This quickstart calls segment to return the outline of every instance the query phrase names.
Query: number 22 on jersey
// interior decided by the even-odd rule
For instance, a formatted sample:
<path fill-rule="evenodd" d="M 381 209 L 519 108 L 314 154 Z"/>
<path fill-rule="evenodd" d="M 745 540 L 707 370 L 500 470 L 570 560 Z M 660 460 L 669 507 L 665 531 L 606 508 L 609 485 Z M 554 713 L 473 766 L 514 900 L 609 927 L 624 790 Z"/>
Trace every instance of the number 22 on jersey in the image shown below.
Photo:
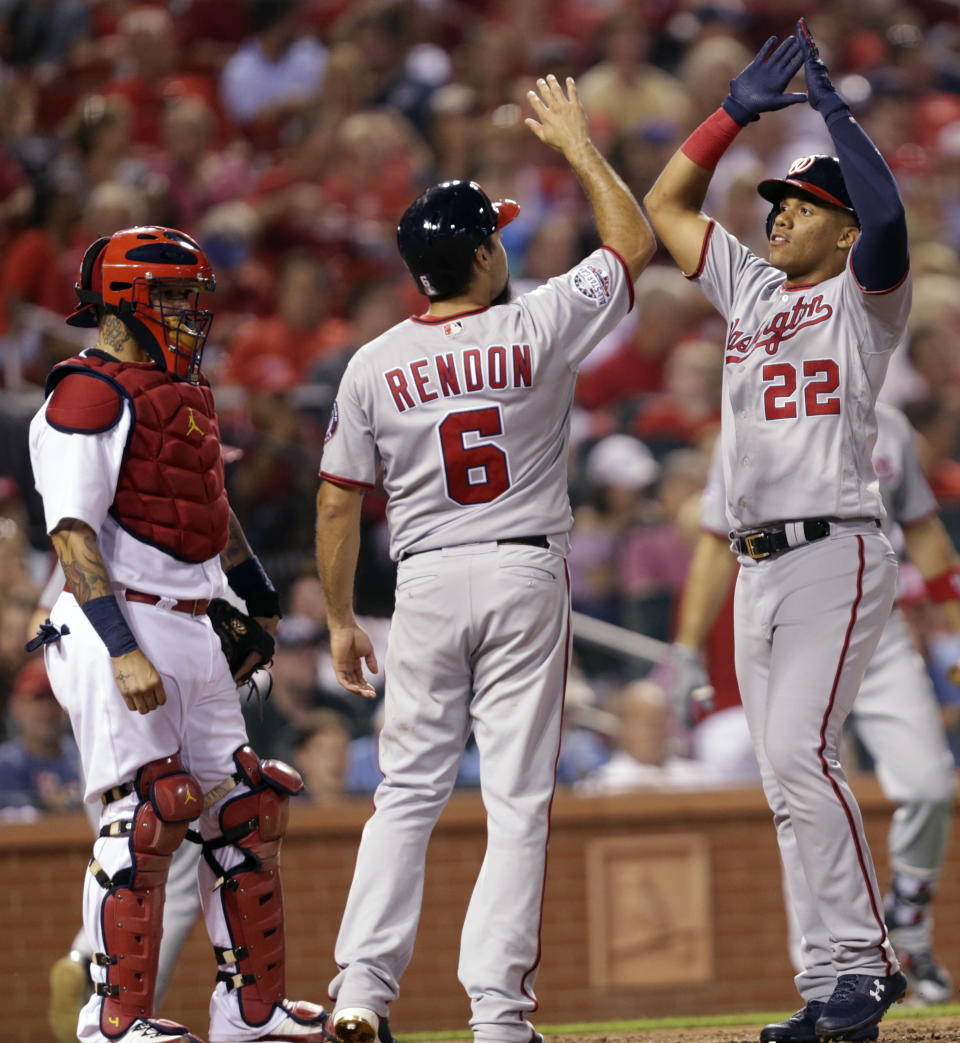
<path fill-rule="evenodd" d="M 832 359 L 803 360 L 801 378 L 798 373 L 798 367 L 789 362 L 768 363 L 762 366 L 761 375 L 766 388 L 763 395 L 765 420 L 793 419 L 798 417 L 798 408 L 807 416 L 840 415 L 840 396 L 836 394 L 840 381 L 839 365 Z M 798 395 L 798 383 L 802 386 Z"/>

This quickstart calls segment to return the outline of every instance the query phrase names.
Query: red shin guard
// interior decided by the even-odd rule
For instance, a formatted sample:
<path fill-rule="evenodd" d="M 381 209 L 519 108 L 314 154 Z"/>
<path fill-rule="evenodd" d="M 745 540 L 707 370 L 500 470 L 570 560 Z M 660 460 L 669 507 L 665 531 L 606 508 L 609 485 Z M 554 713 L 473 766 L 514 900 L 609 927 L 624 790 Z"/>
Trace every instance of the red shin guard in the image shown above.
<path fill-rule="evenodd" d="M 237 779 L 251 788 L 239 796 L 225 800 L 218 815 L 222 835 L 204 843 L 204 854 L 217 875 L 223 910 L 232 945 L 229 949 L 214 948 L 218 964 L 234 969 L 219 971 L 218 979 L 237 991 L 242 1016 L 249 1025 L 264 1025 L 285 995 L 285 949 L 283 900 L 279 869 L 280 846 L 288 824 L 290 795 L 302 789 L 302 779 L 292 768 L 275 760 L 260 761 L 249 746 L 236 752 Z M 226 870 L 215 861 L 212 851 L 230 844 L 244 853 L 243 861 Z"/>

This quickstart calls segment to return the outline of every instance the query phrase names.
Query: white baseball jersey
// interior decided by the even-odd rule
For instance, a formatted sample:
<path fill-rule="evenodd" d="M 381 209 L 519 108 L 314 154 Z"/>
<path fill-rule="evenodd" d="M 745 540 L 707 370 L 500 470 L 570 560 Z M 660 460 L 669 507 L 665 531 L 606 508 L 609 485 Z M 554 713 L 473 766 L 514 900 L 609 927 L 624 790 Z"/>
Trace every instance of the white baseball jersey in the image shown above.
<path fill-rule="evenodd" d="M 342 484 L 372 489 L 382 464 L 393 559 L 403 553 L 513 536 L 548 535 L 554 537 L 554 548 L 566 554 L 572 518 L 567 489 L 567 452 L 570 412 L 578 366 L 595 344 L 619 322 L 634 303 L 632 281 L 622 257 L 603 246 L 569 271 L 509 303 L 445 318 L 411 317 L 360 349 L 349 363 L 338 392 L 322 458 L 321 476 Z"/>
<path fill-rule="evenodd" d="M 29 442 L 35 485 L 43 500 L 47 531 L 51 532 L 64 518 L 72 518 L 86 523 L 97 534 L 98 544 L 112 583 L 117 589 L 125 588 L 163 595 L 174 599 L 213 598 L 222 594 L 225 584 L 219 556 L 198 564 L 183 562 L 136 538 L 122 528 L 108 513 L 116 493 L 117 482 L 132 421 L 132 405 L 126 400 L 120 418 L 110 430 L 97 433 L 67 433 L 52 427 L 46 420 L 46 401 L 30 423 Z"/>
<path fill-rule="evenodd" d="M 850 262 L 840 275 L 813 285 L 786 287 L 782 271 L 757 256 L 713 221 L 706 233 L 700 267 L 691 276 L 728 322 L 723 379 L 722 451 L 728 528 L 742 530 L 779 521 L 818 517 L 845 519 L 883 518 L 880 490 L 870 458 L 876 434 L 874 406 L 890 355 L 905 338 L 905 325 L 911 302 L 910 275 L 896 287 L 884 293 L 868 293 L 858 285 Z"/>

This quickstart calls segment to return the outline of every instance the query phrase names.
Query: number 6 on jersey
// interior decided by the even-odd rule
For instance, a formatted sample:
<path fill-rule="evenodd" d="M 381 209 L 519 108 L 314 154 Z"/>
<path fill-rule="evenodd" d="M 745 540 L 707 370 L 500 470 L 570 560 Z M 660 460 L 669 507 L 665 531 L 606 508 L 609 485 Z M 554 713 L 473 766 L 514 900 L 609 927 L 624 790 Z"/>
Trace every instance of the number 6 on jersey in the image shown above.
<path fill-rule="evenodd" d="M 499 406 L 449 413 L 438 426 L 448 498 L 464 506 L 491 502 L 508 489 L 510 484 L 507 454 L 492 441 L 466 445 L 466 436 L 471 435 L 489 438 L 503 433 L 502 421 Z"/>

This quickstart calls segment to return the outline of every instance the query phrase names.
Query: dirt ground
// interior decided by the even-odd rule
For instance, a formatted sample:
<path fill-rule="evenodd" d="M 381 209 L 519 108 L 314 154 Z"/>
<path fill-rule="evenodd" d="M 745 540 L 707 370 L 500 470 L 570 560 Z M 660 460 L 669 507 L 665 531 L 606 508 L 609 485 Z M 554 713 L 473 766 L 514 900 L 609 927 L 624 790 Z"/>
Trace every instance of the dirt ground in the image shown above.
<path fill-rule="evenodd" d="M 550 1035 L 547 1043 L 757 1043 L 761 1026 L 752 1024 L 740 1027 L 677 1029 L 621 1034 L 599 1034 L 588 1036 Z M 930 1040 L 939 1043 L 960 1043 L 960 1019 L 953 1017 L 936 1018 L 927 1017 L 885 1021 L 881 1023 L 878 1043 L 925 1043 Z"/>

